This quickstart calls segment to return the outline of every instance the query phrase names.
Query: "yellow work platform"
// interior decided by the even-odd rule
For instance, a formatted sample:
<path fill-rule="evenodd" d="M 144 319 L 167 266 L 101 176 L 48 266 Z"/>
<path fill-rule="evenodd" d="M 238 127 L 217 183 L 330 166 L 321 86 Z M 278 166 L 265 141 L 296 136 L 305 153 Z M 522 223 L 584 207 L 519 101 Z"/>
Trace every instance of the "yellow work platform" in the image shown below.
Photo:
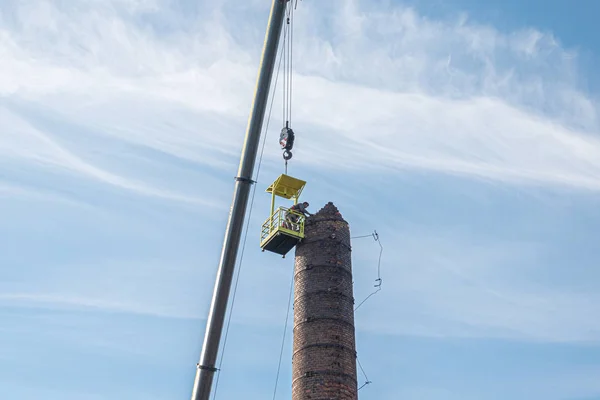
<path fill-rule="evenodd" d="M 305 219 L 304 215 L 285 207 L 280 207 L 275 210 L 275 196 L 287 199 L 293 199 L 294 204 L 298 204 L 298 199 L 307 182 L 282 173 L 265 191 L 272 194 L 271 211 L 270 216 L 262 225 L 260 245 L 263 251 L 267 250 L 285 256 L 304 236 L 304 229 Z"/>

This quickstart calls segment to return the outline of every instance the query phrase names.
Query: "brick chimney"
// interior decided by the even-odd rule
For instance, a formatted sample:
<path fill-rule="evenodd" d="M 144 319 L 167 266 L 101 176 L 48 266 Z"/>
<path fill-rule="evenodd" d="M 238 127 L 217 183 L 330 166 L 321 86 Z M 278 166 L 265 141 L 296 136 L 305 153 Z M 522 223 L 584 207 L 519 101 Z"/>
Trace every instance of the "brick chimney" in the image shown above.
<path fill-rule="evenodd" d="M 357 383 L 353 294 L 350 237 L 349 226 L 331 201 L 315 215 L 307 219 L 305 229 L 305 238 L 296 246 L 295 268 L 294 331 L 292 381 L 292 400 L 357 400 Z"/>

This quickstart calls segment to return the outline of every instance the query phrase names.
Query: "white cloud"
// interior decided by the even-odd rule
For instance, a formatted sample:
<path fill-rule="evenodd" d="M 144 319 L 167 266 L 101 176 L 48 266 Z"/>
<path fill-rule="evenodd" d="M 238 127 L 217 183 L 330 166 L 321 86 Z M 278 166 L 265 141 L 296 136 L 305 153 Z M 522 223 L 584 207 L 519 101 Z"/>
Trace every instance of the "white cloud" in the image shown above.
<path fill-rule="evenodd" d="M 364 167 L 371 173 L 422 170 L 448 173 L 506 183 L 549 185 L 600 191 L 600 146 L 597 102 L 576 88 L 576 59 L 551 36 L 532 30 L 507 35 L 463 18 L 453 21 L 430 21 L 403 7 L 367 13 L 365 3 L 346 1 L 341 8 L 336 4 L 303 2 L 296 15 L 294 126 L 298 134 L 294 162 L 306 169 L 319 169 L 326 179 L 335 181 L 340 172 Z M 124 1 L 68 3 L 42 0 L 33 2 L 6 1 L 0 25 L 0 92 L 7 107 L 0 108 L 0 154 L 13 165 L 43 166 L 149 196 L 208 206 L 228 205 L 229 192 L 214 178 L 208 182 L 188 182 L 179 186 L 190 190 L 172 190 L 165 179 L 152 185 L 149 169 L 133 175 L 134 161 L 115 171 L 110 165 L 118 156 L 107 151 L 100 163 L 88 161 L 84 154 L 94 145 L 85 139 L 87 133 L 71 136 L 74 146 L 62 145 L 51 128 L 41 129 L 7 106 L 29 102 L 63 121 L 91 130 L 107 141 L 116 140 L 163 152 L 201 168 L 234 173 L 252 96 L 265 17 L 238 19 L 248 8 L 233 9 L 231 19 L 210 21 L 205 15 L 218 15 L 223 3 L 207 7 L 198 18 L 178 14 L 176 7 L 154 13 L 161 2 Z M 428 268 L 397 284 L 407 291 L 401 298 L 417 308 L 424 306 L 434 317 L 404 308 L 396 316 L 410 317 L 415 327 L 408 332 L 432 333 L 442 314 L 452 321 L 440 330 L 454 334 L 503 334 L 559 340 L 598 339 L 597 324 L 586 320 L 597 302 L 595 297 L 552 296 L 544 290 L 536 292 L 544 301 L 540 303 L 535 296 L 492 286 L 457 284 L 464 272 L 452 268 L 474 261 L 457 258 L 451 264 L 439 259 L 414 259 L 448 272 L 431 281 Z M 128 292 L 122 303 L 73 291 L 69 294 L 14 292 L 3 300 L 74 304 L 164 314 L 173 313 L 179 304 L 155 302 L 149 310 L 140 310 L 138 294 Z M 346 201 L 353 201 L 347 186 L 334 193 Z M 267 163 L 280 156 L 272 147 L 267 148 Z M 282 122 L 276 101 L 273 130 Z M 431 297 L 441 289 L 455 300 L 449 303 L 443 296 Z M 489 309 L 485 314 L 470 306 L 475 301 Z M 373 325 L 403 333 L 404 327 Z M 167 27 L 152 22 L 150 16 L 169 22 Z M 496 261 L 500 250 L 479 262 Z M 400 300 L 388 292 L 380 297 L 394 302 Z M 425 249 L 430 243 L 421 236 L 421 245 L 412 247 Z M 527 306 L 532 310 L 512 315 L 515 309 Z M 323 9 L 336 7 L 339 12 L 326 14 Z M 270 297 L 258 300 L 272 305 Z M 469 325 L 488 327 L 478 331 Z M 205 287 L 207 297 L 213 284 Z M 568 313 L 573 306 L 579 314 Z M 9 190 L 19 189 L 15 182 Z"/>

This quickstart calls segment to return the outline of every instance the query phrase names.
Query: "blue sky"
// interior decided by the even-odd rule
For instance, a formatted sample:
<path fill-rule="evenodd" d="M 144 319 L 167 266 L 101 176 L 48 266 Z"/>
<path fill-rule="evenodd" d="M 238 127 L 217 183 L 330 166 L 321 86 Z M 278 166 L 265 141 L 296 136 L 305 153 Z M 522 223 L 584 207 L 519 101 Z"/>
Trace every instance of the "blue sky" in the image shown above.
<path fill-rule="evenodd" d="M 297 137 L 290 173 L 309 182 L 304 194 L 314 211 L 332 200 L 350 223 L 353 236 L 378 231 L 384 248 L 382 264 L 383 289 L 356 312 L 358 358 L 372 383 L 360 391 L 360 399 L 523 399 L 600 400 L 600 285 L 598 233 L 600 226 L 600 163 L 599 76 L 593 67 L 600 54 L 600 31 L 592 18 L 600 8 L 594 1 L 565 2 L 517 1 L 377 1 L 313 2 L 304 0 L 296 12 L 294 122 Z M 188 399 L 199 354 L 254 85 L 270 2 L 254 0 L 240 4 L 221 1 L 153 0 L 5 1 L 0 4 L 0 266 L 0 359 L 0 384 L 6 399 Z M 259 226 L 268 213 L 270 198 L 263 191 L 283 169 L 276 137 L 282 123 L 279 90 L 252 209 L 248 239 L 216 399 L 272 398 L 293 263 L 258 249 Z M 378 244 L 369 238 L 355 240 L 353 258 L 357 302 L 369 295 L 376 276 Z M 291 345 L 289 329 L 276 399 L 291 397 Z"/>

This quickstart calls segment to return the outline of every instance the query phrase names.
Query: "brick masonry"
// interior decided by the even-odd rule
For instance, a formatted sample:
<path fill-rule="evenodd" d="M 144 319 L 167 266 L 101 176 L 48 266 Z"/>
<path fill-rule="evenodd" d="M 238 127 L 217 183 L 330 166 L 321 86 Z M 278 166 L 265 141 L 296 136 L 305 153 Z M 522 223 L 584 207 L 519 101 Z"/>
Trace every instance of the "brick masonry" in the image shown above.
<path fill-rule="evenodd" d="M 350 237 L 349 226 L 333 203 L 328 203 L 324 208 L 306 220 L 304 240 L 296 246 L 295 266 L 294 331 L 292 381 L 292 400 L 357 400 L 357 383 L 353 294 Z"/>

